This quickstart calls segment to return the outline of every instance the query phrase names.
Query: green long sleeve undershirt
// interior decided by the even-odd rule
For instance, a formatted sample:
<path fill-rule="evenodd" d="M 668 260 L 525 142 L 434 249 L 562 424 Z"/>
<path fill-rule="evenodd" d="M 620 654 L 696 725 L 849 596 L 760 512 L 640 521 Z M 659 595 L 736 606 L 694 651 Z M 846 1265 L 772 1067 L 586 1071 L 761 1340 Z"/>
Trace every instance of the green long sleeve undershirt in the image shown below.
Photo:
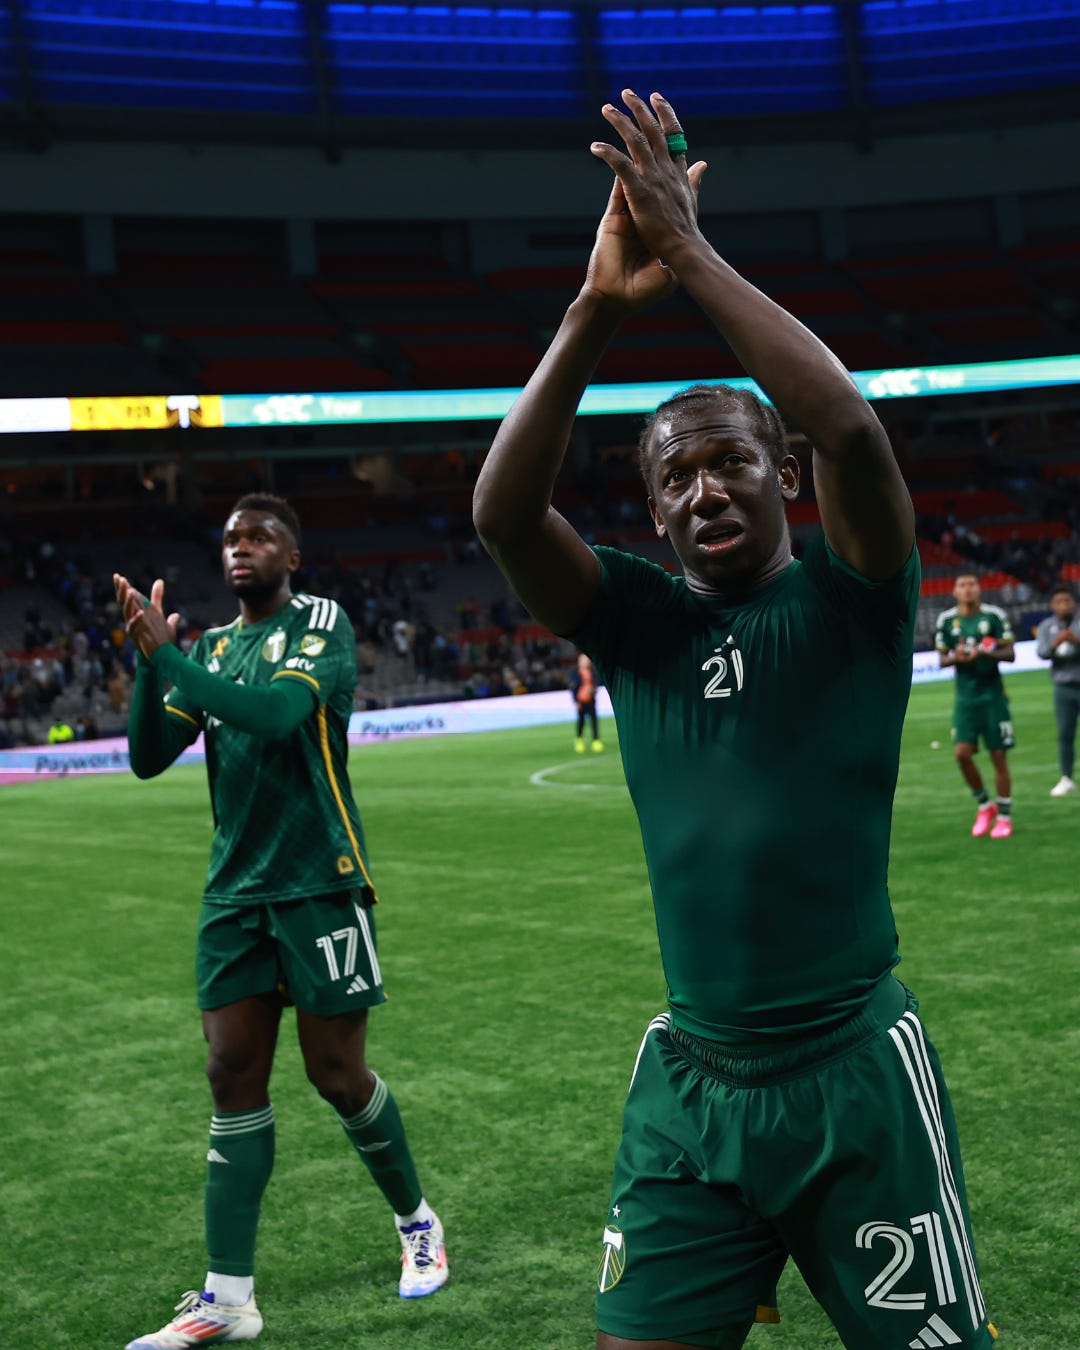
<path fill-rule="evenodd" d="M 158 648 L 151 659 L 154 669 L 174 684 L 205 712 L 236 729 L 266 740 L 282 739 L 296 729 L 312 712 L 318 698 L 317 690 L 305 680 L 294 678 L 279 680 L 265 686 L 248 686 L 212 673 L 187 658 L 175 645 L 165 644 Z"/>
<path fill-rule="evenodd" d="M 188 723 L 167 713 L 163 700 L 164 691 L 161 679 L 151 664 L 139 654 L 136 663 L 135 679 L 128 724 L 129 756 L 132 771 L 141 779 L 151 778 L 163 772 L 195 738 L 197 730 Z"/>
<path fill-rule="evenodd" d="M 167 712 L 163 700 L 162 676 L 169 680 L 206 713 L 239 730 L 266 740 L 279 740 L 290 734 L 312 713 L 317 691 L 299 679 L 283 679 L 268 686 L 250 687 L 215 675 L 185 657 L 174 644 L 165 644 L 158 648 L 149 662 L 139 657 L 129 725 L 129 745 L 132 770 L 140 777 L 151 777 L 163 771 L 194 738 L 191 727 Z"/>

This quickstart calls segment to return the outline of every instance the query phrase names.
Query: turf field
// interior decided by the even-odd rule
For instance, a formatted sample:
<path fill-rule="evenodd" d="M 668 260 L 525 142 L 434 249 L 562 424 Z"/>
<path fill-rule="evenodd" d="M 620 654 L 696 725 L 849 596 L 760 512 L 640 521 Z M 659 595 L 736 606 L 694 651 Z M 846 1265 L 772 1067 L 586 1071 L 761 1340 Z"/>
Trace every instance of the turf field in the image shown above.
<path fill-rule="evenodd" d="M 436 1297 L 408 1305 L 395 1297 L 399 1247 L 387 1212 L 328 1109 L 307 1085 L 286 1023 L 273 1088 L 278 1134 L 277 1170 L 264 1203 L 258 1274 L 267 1350 L 582 1350 L 592 1344 L 592 1287 L 622 1100 L 639 1038 L 664 995 L 640 843 L 616 754 L 573 756 L 570 726 L 364 747 L 350 761 L 383 900 L 376 914 L 390 1003 L 372 1014 L 369 1057 L 399 1098 L 427 1193 L 446 1223 L 453 1282 Z M 211 825 L 202 768 L 177 768 L 148 785 L 126 776 L 61 781 L 0 790 L 3 853 L 0 1108 L 4 1141 L 0 1214 L 0 1345 L 6 1350 L 110 1350 L 159 1325 L 204 1272 L 200 1206 L 209 1108 L 193 989 L 194 924 Z M 1075 1350 L 1080 1347 L 1077 1038 L 1080 798 L 1050 799 L 1057 776 L 1049 682 L 1042 672 L 1009 680 L 1020 746 L 1012 755 L 1017 833 L 1010 842 L 969 839 L 973 807 L 947 748 L 951 685 L 919 686 L 912 695 L 897 804 L 891 879 L 907 981 L 916 988 L 949 1077 L 961 1129 L 987 1300 L 1006 1350 Z M 792 1271 L 781 1288 L 783 1324 L 751 1334 L 758 1350 L 823 1350 L 839 1343 Z"/>

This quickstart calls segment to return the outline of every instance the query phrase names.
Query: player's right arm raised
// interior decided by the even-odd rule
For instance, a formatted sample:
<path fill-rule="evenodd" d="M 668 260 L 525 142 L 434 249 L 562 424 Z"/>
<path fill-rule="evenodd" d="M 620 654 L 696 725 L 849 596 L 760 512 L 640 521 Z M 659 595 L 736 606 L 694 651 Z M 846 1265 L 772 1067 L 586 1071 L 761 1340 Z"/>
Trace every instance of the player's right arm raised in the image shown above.
<path fill-rule="evenodd" d="M 134 686 L 128 724 L 129 756 L 131 768 L 138 778 L 146 779 L 159 775 L 195 740 L 201 727 L 189 717 L 169 712 L 164 701 L 164 686 L 160 676 L 140 650 L 137 657 Z M 140 596 L 125 577 L 114 573 L 116 596 L 126 621 L 137 608 L 142 607 L 145 597 Z M 179 616 L 173 613 L 166 620 L 162 612 L 164 587 L 160 580 L 155 585 L 145 607 L 154 609 L 173 641 Z"/>
<path fill-rule="evenodd" d="M 174 684 L 197 708 L 246 733 L 267 740 L 284 739 L 312 714 L 318 702 L 317 689 L 297 680 L 275 681 L 264 687 L 251 687 L 213 674 L 196 661 L 186 658 L 175 644 L 179 614 L 165 619 L 162 610 L 164 582 L 155 580 L 149 601 L 122 576 L 113 576 L 128 631 L 139 649 L 141 673 L 147 665 L 160 684 L 162 675 Z M 140 744 L 149 743 L 156 726 L 140 704 L 140 719 L 136 726 Z M 180 752 L 178 748 L 165 763 L 141 773 L 142 753 L 137 767 L 134 741 L 132 745 L 132 766 L 138 777 L 148 777 L 162 771 Z M 155 741 L 155 753 L 149 762 L 157 765 L 162 749 Z M 173 746 L 170 738 L 165 748 Z"/>
<path fill-rule="evenodd" d="M 599 565 L 591 549 L 551 504 L 555 481 L 565 456 L 578 404 L 602 355 L 622 320 L 631 312 L 671 292 L 677 283 L 672 275 L 641 245 L 617 179 L 597 233 L 584 287 L 569 308 L 544 358 L 502 423 L 478 479 L 473 500 L 474 523 L 481 540 L 530 613 L 558 634 L 572 632 L 586 616 L 600 584 Z"/>

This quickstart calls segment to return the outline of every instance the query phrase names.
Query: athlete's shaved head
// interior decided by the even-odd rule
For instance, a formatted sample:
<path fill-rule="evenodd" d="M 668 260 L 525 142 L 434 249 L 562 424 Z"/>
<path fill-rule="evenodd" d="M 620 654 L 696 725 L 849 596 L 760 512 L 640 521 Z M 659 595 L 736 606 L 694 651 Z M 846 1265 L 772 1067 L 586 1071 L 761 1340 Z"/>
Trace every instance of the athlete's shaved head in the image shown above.
<path fill-rule="evenodd" d="M 273 516 L 286 526 L 292 535 L 298 549 L 301 543 L 301 527 L 298 515 L 289 502 L 283 497 L 268 493 L 248 493 L 241 497 L 233 506 L 230 516 L 242 511 L 260 511 Z"/>

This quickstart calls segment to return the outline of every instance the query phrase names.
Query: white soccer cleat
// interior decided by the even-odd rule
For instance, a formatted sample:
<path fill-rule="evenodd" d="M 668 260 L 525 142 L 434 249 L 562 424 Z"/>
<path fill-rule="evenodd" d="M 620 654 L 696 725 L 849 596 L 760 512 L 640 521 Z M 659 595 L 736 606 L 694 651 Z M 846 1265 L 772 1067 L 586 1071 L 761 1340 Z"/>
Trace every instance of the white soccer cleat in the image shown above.
<path fill-rule="evenodd" d="M 402 1269 L 399 1285 L 399 1295 L 403 1298 L 419 1298 L 435 1292 L 447 1282 L 449 1275 L 443 1229 L 437 1217 L 433 1216 L 430 1220 L 398 1228 L 402 1249 Z"/>
<path fill-rule="evenodd" d="M 1066 776 L 1062 776 L 1058 782 L 1049 792 L 1052 797 L 1060 797 L 1076 791 L 1078 787 L 1071 777 Z"/>
<path fill-rule="evenodd" d="M 182 1350 L 186 1347 L 205 1346 L 252 1340 L 262 1331 L 263 1321 L 253 1296 L 241 1307 L 217 1304 L 211 1294 L 188 1291 L 176 1307 L 176 1316 L 161 1330 L 136 1339 L 128 1343 L 126 1350 Z"/>

